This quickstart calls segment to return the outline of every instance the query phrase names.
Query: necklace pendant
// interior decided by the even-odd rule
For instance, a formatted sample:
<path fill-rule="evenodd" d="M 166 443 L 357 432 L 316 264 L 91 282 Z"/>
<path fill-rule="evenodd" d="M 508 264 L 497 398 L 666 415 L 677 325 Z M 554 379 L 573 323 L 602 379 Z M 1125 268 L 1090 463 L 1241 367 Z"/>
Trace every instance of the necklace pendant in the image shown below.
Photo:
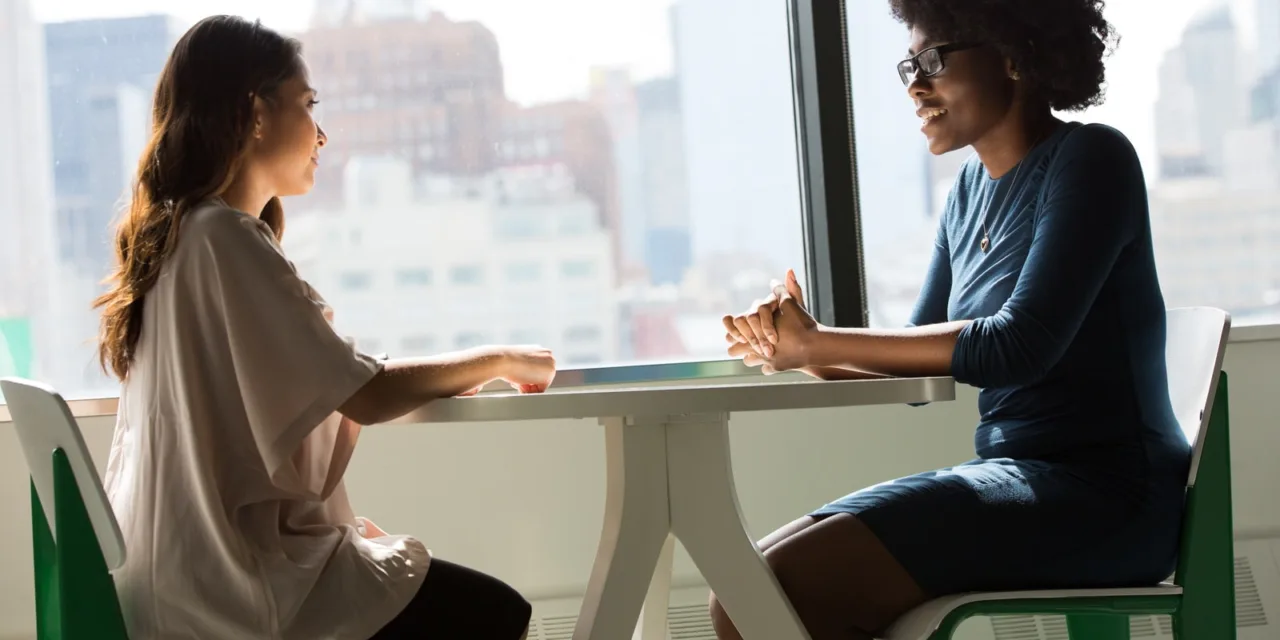
<path fill-rule="evenodd" d="M 985 233 L 980 242 L 980 248 L 983 253 L 987 253 L 989 248 L 989 238 Z"/>

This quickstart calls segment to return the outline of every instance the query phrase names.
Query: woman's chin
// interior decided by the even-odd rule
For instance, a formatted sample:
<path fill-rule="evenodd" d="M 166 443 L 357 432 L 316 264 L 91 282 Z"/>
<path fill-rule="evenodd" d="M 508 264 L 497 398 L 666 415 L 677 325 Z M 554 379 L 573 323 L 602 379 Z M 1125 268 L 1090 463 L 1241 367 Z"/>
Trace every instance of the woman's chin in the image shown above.
<path fill-rule="evenodd" d="M 955 144 L 954 137 L 941 132 L 932 134 L 926 134 L 928 147 L 931 154 L 940 156 L 964 146 Z"/>

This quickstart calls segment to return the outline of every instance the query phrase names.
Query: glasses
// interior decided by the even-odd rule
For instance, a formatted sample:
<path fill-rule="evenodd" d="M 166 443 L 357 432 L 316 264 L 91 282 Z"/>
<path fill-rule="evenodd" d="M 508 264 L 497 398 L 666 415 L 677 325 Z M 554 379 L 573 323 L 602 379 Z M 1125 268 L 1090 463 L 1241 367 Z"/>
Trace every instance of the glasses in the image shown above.
<path fill-rule="evenodd" d="M 933 77 L 945 69 L 944 55 L 954 52 L 975 48 L 982 45 L 975 43 L 956 43 L 932 47 L 921 51 L 910 58 L 903 60 L 897 64 L 897 69 L 903 84 L 909 86 L 918 73 L 922 77 Z"/>

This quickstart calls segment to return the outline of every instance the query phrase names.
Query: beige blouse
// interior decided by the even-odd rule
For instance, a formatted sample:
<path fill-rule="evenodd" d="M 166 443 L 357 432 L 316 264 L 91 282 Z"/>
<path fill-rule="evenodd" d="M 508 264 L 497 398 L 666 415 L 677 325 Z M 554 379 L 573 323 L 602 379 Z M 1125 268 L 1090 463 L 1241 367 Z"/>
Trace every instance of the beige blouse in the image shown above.
<path fill-rule="evenodd" d="M 133 639 L 198 639 L 367 640 L 403 609 L 422 583 L 431 555 L 415 538 L 388 535 L 353 515 L 342 480 L 360 429 L 335 411 L 382 368 L 337 335 L 326 318 L 327 306 L 287 261 L 266 224 L 215 200 L 189 211 L 182 223 L 179 242 L 145 301 L 141 336 L 130 375 L 124 384 L 105 485 L 126 540 L 127 560 L 115 578 Z"/>

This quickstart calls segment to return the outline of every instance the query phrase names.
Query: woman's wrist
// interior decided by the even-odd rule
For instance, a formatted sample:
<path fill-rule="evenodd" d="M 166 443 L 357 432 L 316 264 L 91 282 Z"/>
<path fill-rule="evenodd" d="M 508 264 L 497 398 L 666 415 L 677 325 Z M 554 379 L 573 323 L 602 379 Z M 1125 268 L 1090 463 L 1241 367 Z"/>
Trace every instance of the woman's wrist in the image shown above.
<path fill-rule="evenodd" d="M 509 349 L 501 345 L 488 345 L 470 349 L 470 358 L 483 378 L 482 385 L 500 379 L 506 375 L 513 364 L 514 360 Z"/>
<path fill-rule="evenodd" d="M 815 369 L 823 367 L 836 366 L 830 360 L 831 349 L 829 345 L 833 332 L 827 327 L 818 323 L 812 330 L 803 333 L 804 337 L 800 346 L 803 359 L 806 367 Z"/>

